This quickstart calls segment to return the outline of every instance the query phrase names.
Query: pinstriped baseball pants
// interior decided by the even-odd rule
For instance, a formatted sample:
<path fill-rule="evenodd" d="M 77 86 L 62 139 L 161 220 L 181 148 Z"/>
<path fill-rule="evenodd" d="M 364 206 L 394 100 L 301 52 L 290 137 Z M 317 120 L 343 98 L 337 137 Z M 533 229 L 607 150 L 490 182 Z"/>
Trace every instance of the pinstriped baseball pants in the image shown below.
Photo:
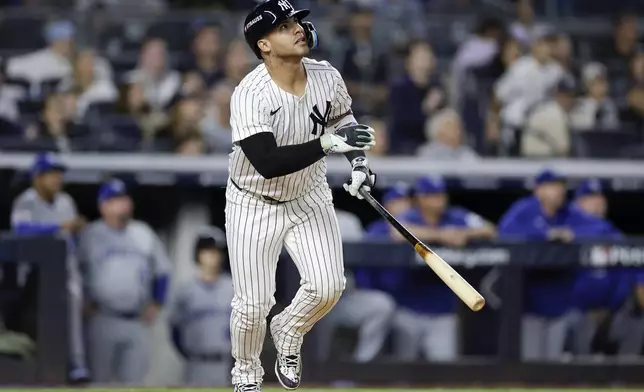
<path fill-rule="evenodd" d="M 284 245 L 298 269 L 301 279 L 301 286 L 291 304 L 273 319 L 274 337 L 277 350 L 284 355 L 299 353 L 305 335 L 336 303 L 345 287 L 341 237 L 333 206 L 331 191 L 326 183 L 319 186 L 303 197 L 280 204 L 269 204 L 230 185 L 227 188 L 226 227 L 234 292 L 230 325 L 232 350 L 235 363 L 232 373 L 232 384 L 262 382 L 264 372 L 259 359 L 267 328 L 266 318 L 274 302 L 277 261 Z"/>

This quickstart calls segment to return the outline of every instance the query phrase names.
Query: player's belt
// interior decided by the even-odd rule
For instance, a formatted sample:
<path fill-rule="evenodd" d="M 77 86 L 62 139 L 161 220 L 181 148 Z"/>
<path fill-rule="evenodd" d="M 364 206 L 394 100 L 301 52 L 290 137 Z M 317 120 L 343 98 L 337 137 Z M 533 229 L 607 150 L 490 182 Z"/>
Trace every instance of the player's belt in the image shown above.
<path fill-rule="evenodd" d="M 253 197 L 261 200 L 267 203 L 268 204 L 281 204 L 285 203 L 284 201 L 280 201 L 267 196 L 261 195 L 259 195 L 243 189 L 239 186 L 231 179 L 230 178 L 231 183 L 239 190 Z"/>
<path fill-rule="evenodd" d="M 189 354 L 188 357 L 189 360 L 207 362 L 220 362 L 224 360 L 227 356 L 227 355 L 220 353 L 214 353 L 210 354 Z"/>
<path fill-rule="evenodd" d="M 131 320 L 132 319 L 138 319 L 142 316 L 140 311 L 132 312 L 127 312 L 117 311 L 103 307 L 100 307 L 99 310 L 100 313 L 114 317 L 119 318 Z"/>

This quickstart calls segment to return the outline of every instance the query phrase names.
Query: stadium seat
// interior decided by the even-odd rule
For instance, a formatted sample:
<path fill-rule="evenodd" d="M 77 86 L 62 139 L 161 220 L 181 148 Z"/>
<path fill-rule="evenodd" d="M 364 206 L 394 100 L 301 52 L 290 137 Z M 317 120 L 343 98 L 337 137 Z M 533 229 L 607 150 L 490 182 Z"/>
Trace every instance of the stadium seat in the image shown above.
<path fill-rule="evenodd" d="M 630 132 L 614 131 L 594 130 L 582 132 L 573 133 L 573 153 L 575 157 L 590 158 L 613 159 L 622 157 L 623 150 L 628 147 L 641 144 L 641 136 Z"/>

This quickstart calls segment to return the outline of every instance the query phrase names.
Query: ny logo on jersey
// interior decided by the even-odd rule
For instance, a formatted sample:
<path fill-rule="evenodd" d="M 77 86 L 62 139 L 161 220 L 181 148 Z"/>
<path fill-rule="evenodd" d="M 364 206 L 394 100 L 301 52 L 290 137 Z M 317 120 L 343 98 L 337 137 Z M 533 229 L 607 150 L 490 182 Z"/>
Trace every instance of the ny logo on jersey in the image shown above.
<path fill-rule="evenodd" d="M 292 10 L 293 8 L 291 4 L 288 1 L 284 0 L 279 0 L 278 2 L 278 6 L 280 7 L 282 11 Z"/>
<path fill-rule="evenodd" d="M 312 134 L 317 136 L 318 124 L 321 128 L 320 131 L 320 135 L 323 133 L 328 123 L 328 119 L 330 114 L 331 108 L 330 101 L 326 101 L 326 107 L 323 116 L 318 108 L 317 104 L 313 106 L 313 110 L 310 114 L 310 117 L 313 122 L 313 129 Z"/>

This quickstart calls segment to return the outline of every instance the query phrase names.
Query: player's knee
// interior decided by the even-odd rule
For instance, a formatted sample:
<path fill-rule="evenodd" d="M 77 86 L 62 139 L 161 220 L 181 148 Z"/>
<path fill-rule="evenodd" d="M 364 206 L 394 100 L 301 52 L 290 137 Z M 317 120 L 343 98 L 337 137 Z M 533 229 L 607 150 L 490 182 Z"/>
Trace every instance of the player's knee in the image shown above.
<path fill-rule="evenodd" d="M 314 286 L 314 285 L 310 287 L 310 295 L 319 308 L 331 307 L 337 303 L 341 296 L 344 289 L 344 284 L 339 285 L 323 286 Z"/>
<path fill-rule="evenodd" d="M 235 324 L 235 328 L 251 330 L 256 328 L 260 326 L 266 319 L 268 315 L 268 311 L 265 307 L 258 304 L 248 304 L 241 307 L 234 311 L 236 314 L 232 317 L 234 318 L 233 323 Z"/>

